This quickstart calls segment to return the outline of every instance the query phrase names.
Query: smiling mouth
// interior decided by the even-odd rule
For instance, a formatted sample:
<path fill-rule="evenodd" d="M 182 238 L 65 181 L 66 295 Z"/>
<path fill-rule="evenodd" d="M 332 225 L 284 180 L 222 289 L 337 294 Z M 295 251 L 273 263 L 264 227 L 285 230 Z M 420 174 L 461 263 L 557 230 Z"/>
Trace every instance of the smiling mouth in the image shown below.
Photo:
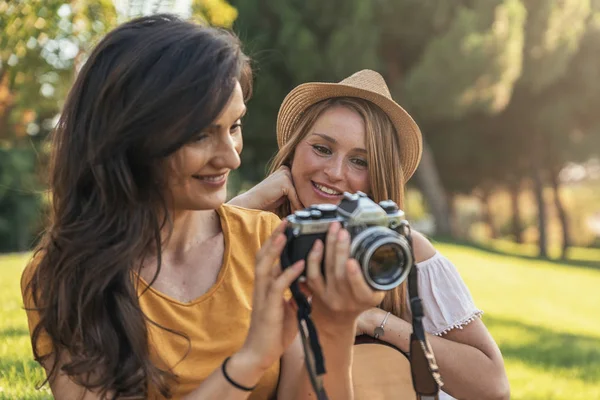
<path fill-rule="evenodd" d="M 342 195 L 342 192 L 340 192 L 326 186 L 311 181 L 312 185 L 318 190 L 323 193 L 330 196 L 338 196 Z"/>
<path fill-rule="evenodd" d="M 221 182 L 225 179 L 226 179 L 227 174 L 225 173 L 226 174 L 214 175 L 201 176 L 199 175 L 192 175 L 192 177 L 201 181 L 211 183 L 217 183 Z"/>

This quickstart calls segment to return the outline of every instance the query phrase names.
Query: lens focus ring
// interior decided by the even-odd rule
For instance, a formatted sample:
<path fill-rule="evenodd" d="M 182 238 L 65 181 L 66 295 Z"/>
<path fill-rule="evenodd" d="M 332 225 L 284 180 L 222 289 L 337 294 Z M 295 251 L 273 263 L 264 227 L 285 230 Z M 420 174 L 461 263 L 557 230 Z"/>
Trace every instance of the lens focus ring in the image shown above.
<path fill-rule="evenodd" d="M 351 251 L 351 256 L 357 260 L 361 266 L 365 279 L 370 286 L 377 290 L 390 290 L 402 283 L 407 277 L 413 262 L 409 244 L 405 237 L 388 228 L 380 226 L 370 227 L 361 232 L 352 240 Z"/>

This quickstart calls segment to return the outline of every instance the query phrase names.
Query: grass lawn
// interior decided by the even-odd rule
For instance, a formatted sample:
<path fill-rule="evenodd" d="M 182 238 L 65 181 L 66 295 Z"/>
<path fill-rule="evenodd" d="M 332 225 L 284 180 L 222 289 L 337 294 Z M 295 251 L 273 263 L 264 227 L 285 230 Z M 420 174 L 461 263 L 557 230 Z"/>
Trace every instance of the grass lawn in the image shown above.
<path fill-rule="evenodd" d="M 514 400 L 577 400 L 600 399 L 600 265 L 594 268 L 593 261 L 600 262 L 600 251 L 575 249 L 573 264 L 537 260 L 526 254 L 518 253 L 511 255 L 497 249 L 491 251 L 457 244 L 437 243 L 436 247 L 456 264 L 468 285 L 479 307 L 485 311 L 484 318 L 504 354 Z M 43 379 L 42 371 L 32 359 L 26 319 L 22 309 L 19 284 L 21 271 L 27 259 L 27 255 L 8 255 L 0 257 L 0 356 L 0 399 L 41 399 L 52 398 L 47 390 L 37 391 L 34 386 Z"/>
<path fill-rule="evenodd" d="M 20 287 L 20 280 L 21 272 L 25 265 L 28 255 L 6 255 L 0 257 L 0 399 L 52 399 L 49 389 L 35 390 L 36 385 L 42 382 L 45 376 L 41 368 L 33 359 L 26 316 L 22 306 Z"/>

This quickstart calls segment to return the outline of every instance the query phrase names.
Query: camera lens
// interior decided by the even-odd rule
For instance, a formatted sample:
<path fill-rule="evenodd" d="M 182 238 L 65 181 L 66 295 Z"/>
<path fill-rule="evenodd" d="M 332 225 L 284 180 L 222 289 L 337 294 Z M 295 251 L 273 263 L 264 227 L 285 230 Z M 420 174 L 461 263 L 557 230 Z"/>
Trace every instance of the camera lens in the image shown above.
<path fill-rule="evenodd" d="M 370 258 L 366 267 L 369 276 L 379 285 L 390 285 L 397 281 L 402 274 L 405 267 L 405 257 L 401 248 L 395 243 L 388 243 L 382 245 L 375 249 Z"/>
<path fill-rule="evenodd" d="M 360 263 L 366 282 L 373 288 L 377 290 L 390 290 L 401 284 L 406 278 L 412 266 L 412 258 L 408 242 L 405 237 L 386 227 L 377 226 L 375 227 L 370 227 L 361 232 L 353 239 L 351 247 L 351 255 Z"/>

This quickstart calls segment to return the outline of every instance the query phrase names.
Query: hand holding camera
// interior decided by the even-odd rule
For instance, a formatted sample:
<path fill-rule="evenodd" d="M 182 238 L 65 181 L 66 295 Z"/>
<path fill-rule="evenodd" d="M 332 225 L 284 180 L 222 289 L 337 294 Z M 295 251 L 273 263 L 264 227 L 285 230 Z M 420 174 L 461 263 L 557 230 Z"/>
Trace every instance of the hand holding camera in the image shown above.
<path fill-rule="evenodd" d="M 313 314 L 317 315 L 321 314 L 326 315 L 331 322 L 335 321 L 342 326 L 346 323 L 354 326 L 356 318 L 365 310 L 377 305 L 382 301 L 384 293 L 380 291 L 374 291 L 366 282 L 361 273 L 360 266 L 356 260 L 350 258 L 350 234 L 338 222 L 334 222 L 330 226 L 324 243 L 320 239 L 316 240 L 307 258 L 306 284 L 312 293 Z"/>
<path fill-rule="evenodd" d="M 422 302 L 419 297 L 410 226 L 394 201 L 386 200 L 376 203 L 360 192 L 355 194 L 345 193 L 340 205 L 322 204 L 312 206 L 287 217 L 288 222 L 285 233 L 287 241 L 281 256 L 283 269 L 300 260 L 306 260 L 306 284 L 312 293 L 312 306 L 307 304 L 306 299 L 298 291 L 297 281 L 290 287 L 300 307 L 298 319 L 307 361 L 307 370 L 318 398 L 328 398 L 316 377 L 325 373 L 324 359 L 333 359 L 350 364 L 353 354 L 345 349 L 352 347 L 358 317 L 365 311 L 380 304 L 384 297 L 384 291 L 393 289 L 409 278 L 408 290 L 413 312 L 411 342 L 411 372 L 416 393 L 429 395 L 438 392 L 441 382 L 437 365 L 426 338 L 422 324 L 423 314 Z M 317 336 L 321 336 L 329 344 L 322 353 Z M 344 379 L 344 376 L 332 376 L 329 380 Z M 310 317 L 311 309 L 316 325 L 316 330 Z M 337 343 L 339 352 L 333 350 Z M 308 331 L 308 338 L 304 330 L 305 325 Z"/>
<path fill-rule="evenodd" d="M 407 278 L 413 263 L 412 251 L 407 237 L 408 225 L 404 218 L 404 214 L 393 201 L 386 200 L 376 204 L 363 193 L 359 192 L 355 194 L 346 193 L 340 205 L 322 204 L 297 211 L 288 217 L 286 253 L 292 263 L 304 259 L 308 262 L 305 271 L 307 285 L 313 295 L 313 308 L 315 313 L 327 313 L 330 318 L 337 320 L 349 320 L 349 314 L 358 316 L 361 312 L 380 303 L 384 295 L 381 291 L 389 290 L 399 285 Z"/>

